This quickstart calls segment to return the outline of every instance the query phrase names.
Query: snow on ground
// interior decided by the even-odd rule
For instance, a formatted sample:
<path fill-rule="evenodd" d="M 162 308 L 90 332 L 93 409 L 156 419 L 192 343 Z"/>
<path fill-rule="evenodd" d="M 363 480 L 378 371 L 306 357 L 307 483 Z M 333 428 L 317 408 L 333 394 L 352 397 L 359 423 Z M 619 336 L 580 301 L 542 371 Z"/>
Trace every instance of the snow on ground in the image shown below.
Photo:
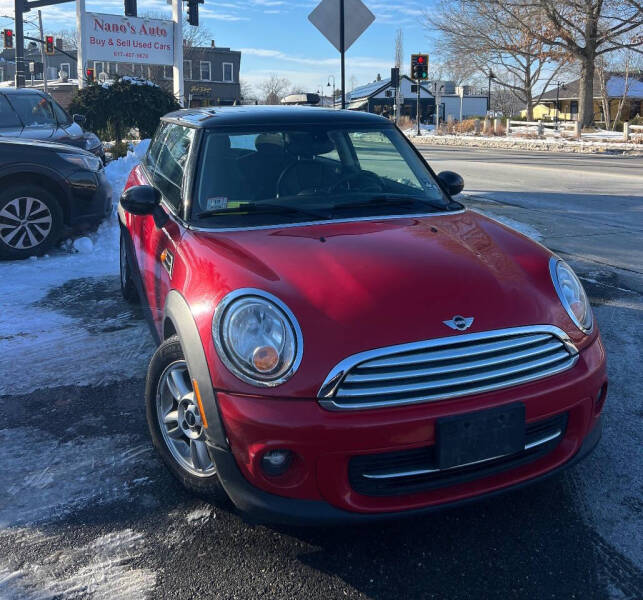
<path fill-rule="evenodd" d="M 47 556 L 42 556 L 38 562 L 12 565 L 10 555 L 0 561 L 0 598 L 40 600 L 83 598 L 91 597 L 96 600 L 126 600 L 150 597 L 156 584 L 156 574 L 148 569 L 136 566 L 137 561 L 145 552 L 145 540 L 142 534 L 131 529 L 126 529 L 101 536 L 91 542 L 70 548 L 58 549 Z M 41 532 L 24 529 L 18 539 L 20 545 L 32 545 L 40 547 L 44 544 L 51 546 L 52 536 L 47 536 Z M 15 537 L 10 540 L 16 542 Z"/>
<path fill-rule="evenodd" d="M 77 510 L 92 504 L 104 504 L 119 500 L 126 500 L 139 488 L 149 483 L 148 477 L 138 477 L 152 465 L 152 445 L 123 434 L 99 437 L 88 437 L 74 435 L 72 440 L 61 443 L 57 437 L 37 428 L 27 427 L 0 429 L 0 454 L 3 458 L 0 464 L 0 479 L 3 483 L 3 497 L 0 501 L 0 532 L 8 528 L 57 520 Z"/>
<path fill-rule="evenodd" d="M 0 395 L 26 393 L 42 387 L 95 383 L 122 379 L 144 373 L 152 347 L 145 325 L 119 297 L 119 233 L 115 207 L 130 171 L 140 160 L 150 143 L 146 139 L 126 156 L 107 165 L 106 174 L 112 186 L 114 211 L 96 232 L 74 241 L 69 240 L 45 257 L 0 263 L 0 279 L 3 283 L 0 293 L 0 354 L 13 357 L 0 377 Z M 79 320 L 76 313 L 79 308 L 92 308 Z"/>
<path fill-rule="evenodd" d="M 435 125 L 421 125 L 420 130 L 420 136 L 433 135 L 435 129 Z M 403 131 L 404 134 L 409 137 L 417 137 L 417 127 L 412 127 Z"/>

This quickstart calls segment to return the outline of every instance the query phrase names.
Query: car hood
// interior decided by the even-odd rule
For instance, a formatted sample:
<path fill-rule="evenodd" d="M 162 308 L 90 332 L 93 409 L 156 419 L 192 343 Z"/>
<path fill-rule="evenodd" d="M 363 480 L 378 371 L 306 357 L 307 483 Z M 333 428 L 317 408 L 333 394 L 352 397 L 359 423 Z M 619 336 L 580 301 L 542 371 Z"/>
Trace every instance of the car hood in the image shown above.
<path fill-rule="evenodd" d="M 300 371 L 306 366 L 310 377 L 323 380 L 333 366 L 348 356 L 366 350 L 415 341 L 461 335 L 443 323 L 457 315 L 475 319 L 467 333 L 538 324 L 555 324 L 575 336 L 575 330 L 557 297 L 549 275 L 548 262 L 551 254 L 543 247 L 517 232 L 476 212 L 464 212 L 420 218 L 401 218 L 223 233 L 187 232 L 193 242 L 183 245 L 195 254 L 187 260 L 198 261 L 202 281 L 213 281 L 217 289 L 216 297 L 203 297 L 204 287 L 200 284 L 201 304 L 216 303 L 226 292 L 239 288 L 257 288 L 274 294 L 287 304 L 298 319 L 304 338 L 304 358 Z M 297 376 L 279 389 L 308 395 L 307 383 Z"/>

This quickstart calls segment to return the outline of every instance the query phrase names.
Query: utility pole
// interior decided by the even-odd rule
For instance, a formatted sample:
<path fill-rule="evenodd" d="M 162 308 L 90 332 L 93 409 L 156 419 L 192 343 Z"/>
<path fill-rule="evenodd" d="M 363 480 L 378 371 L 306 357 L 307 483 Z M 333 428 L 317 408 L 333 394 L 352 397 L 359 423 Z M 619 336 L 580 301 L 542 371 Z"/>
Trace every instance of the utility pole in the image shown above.
<path fill-rule="evenodd" d="M 24 50 L 24 23 L 23 18 L 24 0 L 15 0 L 15 59 L 16 63 L 15 84 L 16 88 L 21 88 L 25 86 L 25 73 Z"/>
<path fill-rule="evenodd" d="M 345 80 L 345 0 L 340 0 L 340 45 L 341 67 L 341 89 L 342 93 L 341 108 L 346 109 Z"/>
<path fill-rule="evenodd" d="M 43 88 L 45 93 L 49 92 L 48 91 L 47 70 L 47 53 L 46 55 L 44 44 L 41 43 L 41 54 L 43 66 Z M 42 17 L 41 10 L 38 10 L 38 17 L 40 34 L 40 38 L 44 40 L 44 34 L 42 22 Z"/>
<path fill-rule="evenodd" d="M 173 93 L 178 102 L 181 107 L 185 107 L 185 96 L 183 70 L 183 45 L 182 22 L 182 0 L 172 0 L 172 16 L 174 23 L 174 53 L 173 76 Z"/>

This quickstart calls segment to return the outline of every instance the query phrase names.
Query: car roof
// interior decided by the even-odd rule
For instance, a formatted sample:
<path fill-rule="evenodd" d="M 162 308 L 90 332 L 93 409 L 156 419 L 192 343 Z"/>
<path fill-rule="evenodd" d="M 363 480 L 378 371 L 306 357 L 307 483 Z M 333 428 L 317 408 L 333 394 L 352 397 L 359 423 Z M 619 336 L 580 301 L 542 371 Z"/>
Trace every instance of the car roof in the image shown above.
<path fill-rule="evenodd" d="M 0 93 L 7 95 L 25 94 L 30 94 L 44 96 L 44 91 L 31 88 L 0 87 Z"/>
<path fill-rule="evenodd" d="M 243 105 L 244 106 L 208 107 L 185 109 L 173 112 L 164 116 L 162 120 L 177 122 L 186 125 L 199 128 L 213 128 L 235 126 L 256 125 L 319 124 L 349 124 L 366 126 L 392 124 L 389 120 L 371 113 L 306 106 L 265 106 Z"/>

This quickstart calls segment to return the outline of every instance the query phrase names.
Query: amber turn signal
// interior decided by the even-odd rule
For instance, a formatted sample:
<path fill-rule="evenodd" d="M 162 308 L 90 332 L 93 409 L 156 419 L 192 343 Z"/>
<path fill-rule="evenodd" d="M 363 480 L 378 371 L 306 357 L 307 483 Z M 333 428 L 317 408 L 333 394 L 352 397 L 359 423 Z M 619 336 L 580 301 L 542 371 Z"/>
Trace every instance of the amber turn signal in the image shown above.
<path fill-rule="evenodd" d="M 277 367 L 279 360 L 279 355 L 276 349 L 271 346 L 263 346 L 255 349 L 252 356 L 252 363 L 256 370 L 261 373 L 268 373 L 272 371 Z"/>

